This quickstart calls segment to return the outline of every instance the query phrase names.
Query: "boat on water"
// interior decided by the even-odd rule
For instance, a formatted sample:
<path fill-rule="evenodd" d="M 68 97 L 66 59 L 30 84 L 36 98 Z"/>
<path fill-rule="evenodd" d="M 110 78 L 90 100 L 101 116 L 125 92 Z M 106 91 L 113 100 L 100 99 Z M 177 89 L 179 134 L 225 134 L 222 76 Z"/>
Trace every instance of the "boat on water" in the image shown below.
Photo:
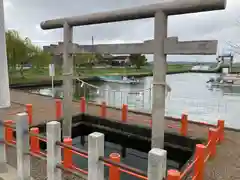
<path fill-rule="evenodd" d="M 240 74 L 228 74 L 224 75 L 219 76 L 221 77 L 214 78 L 210 78 L 207 82 L 208 85 L 212 88 L 217 88 L 222 89 L 223 93 L 226 95 L 240 94 Z"/>
<path fill-rule="evenodd" d="M 215 78 L 211 78 L 206 82 L 209 83 L 210 83 L 212 87 L 213 86 L 223 87 L 236 86 L 240 86 L 240 74 L 229 74 L 225 75 L 220 75 L 219 77 Z"/>
<path fill-rule="evenodd" d="M 139 80 L 134 78 L 134 77 L 129 78 L 125 76 L 99 76 L 99 79 L 106 82 L 118 83 L 123 84 L 139 84 L 140 82 Z"/>

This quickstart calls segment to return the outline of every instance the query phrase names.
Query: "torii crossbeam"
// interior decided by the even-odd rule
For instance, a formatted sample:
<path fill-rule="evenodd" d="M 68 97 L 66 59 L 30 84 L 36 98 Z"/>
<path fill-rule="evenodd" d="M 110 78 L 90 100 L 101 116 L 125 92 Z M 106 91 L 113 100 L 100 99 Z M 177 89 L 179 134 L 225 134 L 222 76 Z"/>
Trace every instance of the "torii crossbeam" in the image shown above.
<path fill-rule="evenodd" d="M 139 19 L 154 17 L 154 40 L 146 43 L 150 47 L 144 47 L 140 48 L 139 53 L 144 53 L 148 52 L 154 54 L 153 85 L 152 120 L 152 147 L 163 148 L 164 140 L 164 130 L 165 100 L 166 70 L 167 70 L 166 61 L 166 54 L 181 54 L 182 51 L 186 54 L 204 54 L 200 49 L 205 49 L 204 52 L 213 53 L 216 47 L 216 42 L 212 41 L 207 43 L 210 48 L 205 48 L 208 46 L 198 46 L 199 42 L 191 42 L 192 50 L 185 42 L 185 47 L 177 43 L 176 38 L 171 40 L 167 39 L 167 20 L 169 15 L 177 15 L 182 14 L 216 10 L 225 9 L 226 5 L 226 0 L 172 0 L 170 1 L 161 1 L 160 3 L 137 7 L 126 9 L 80 16 L 56 19 L 42 22 L 41 25 L 42 29 L 49 29 L 64 28 L 64 41 L 62 50 L 64 62 L 63 67 L 65 76 L 64 81 L 64 105 L 63 136 L 71 136 L 71 122 L 72 114 L 71 116 L 72 86 L 72 77 L 73 65 L 72 53 L 76 50 L 72 42 L 72 27 L 77 26 L 81 26 L 95 24 L 106 23 Z M 111 52 L 118 52 L 114 46 L 110 47 L 103 46 L 99 47 L 94 47 L 100 51 L 111 50 Z M 145 46 L 144 44 L 139 46 Z M 127 52 L 126 48 L 124 51 Z"/>
<path fill-rule="evenodd" d="M 72 45 L 69 49 L 69 53 L 75 54 L 82 53 L 99 53 L 104 54 L 102 53 L 117 54 L 154 54 L 154 40 L 150 40 L 148 41 L 144 41 L 143 43 L 115 44 L 104 44 L 88 45 L 84 45 L 72 44 Z M 217 50 L 217 40 L 194 41 L 184 41 L 180 42 L 177 37 L 170 37 L 172 38 L 167 38 L 164 42 L 164 53 L 170 55 L 180 54 L 183 55 L 197 55 L 201 54 L 210 55 L 216 54 Z M 57 45 L 44 46 L 44 51 L 57 55 L 58 54 L 62 54 L 63 52 L 64 47 L 63 43 L 60 43 Z"/>

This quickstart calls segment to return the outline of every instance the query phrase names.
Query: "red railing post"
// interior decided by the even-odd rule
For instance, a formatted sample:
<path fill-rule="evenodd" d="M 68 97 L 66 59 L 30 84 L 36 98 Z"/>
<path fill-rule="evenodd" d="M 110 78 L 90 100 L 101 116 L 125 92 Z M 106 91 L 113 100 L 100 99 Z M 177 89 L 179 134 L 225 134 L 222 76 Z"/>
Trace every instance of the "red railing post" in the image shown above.
<path fill-rule="evenodd" d="M 206 148 L 205 146 L 201 144 L 197 144 L 196 147 L 195 154 L 195 158 L 196 162 L 194 166 L 194 177 L 196 177 L 195 180 L 203 180 L 204 178 L 204 166 L 205 154 Z"/>
<path fill-rule="evenodd" d="M 181 125 L 180 132 L 182 136 L 187 136 L 188 126 L 188 115 L 184 113 L 183 113 L 181 117 Z"/>
<path fill-rule="evenodd" d="M 86 111 L 86 101 L 85 97 L 81 97 L 80 104 L 80 111 L 81 113 L 85 113 Z"/>
<path fill-rule="evenodd" d="M 210 157 L 214 157 L 216 154 L 216 147 L 217 141 L 216 143 L 217 139 L 217 129 L 213 128 L 210 128 L 209 130 L 209 134 L 208 138 L 210 142 L 209 147 L 209 151 Z"/>
<path fill-rule="evenodd" d="M 13 143 L 13 129 L 9 127 L 5 126 L 4 127 L 4 134 L 5 138 L 4 136 L 5 141 L 9 143 Z M 13 120 L 5 120 L 4 123 L 6 125 L 12 125 L 13 124 Z"/>
<path fill-rule="evenodd" d="M 109 170 L 109 180 L 120 180 L 120 171 L 119 167 L 113 166 L 115 165 L 110 165 Z M 114 161 L 119 163 L 120 161 L 120 154 L 116 153 L 111 153 L 109 157 L 110 157 L 110 159 Z"/>
<path fill-rule="evenodd" d="M 60 99 L 56 99 L 55 101 L 56 109 L 56 119 L 59 120 L 62 116 L 62 101 Z"/>
<path fill-rule="evenodd" d="M 122 107 L 122 122 L 126 122 L 127 121 L 128 111 L 128 105 L 127 104 L 123 104 Z"/>
<path fill-rule="evenodd" d="M 100 113 L 102 118 L 106 118 L 106 102 L 102 102 L 100 110 Z"/>
<path fill-rule="evenodd" d="M 30 150 L 34 153 L 38 154 L 40 153 L 40 149 L 39 142 L 40 142 L 38 137 L 34 136 L 30 136 Z M 31 127 L 30 132 L 37 135 L 39 134 L 39 128 L 38 128 L 34 127 L 36 128 L 32 128 Z"/>
<path fill-rule="evenodd" d="M 207 145 L 208 143 L 207 150 L 208 152 L 210 157 L 212 157 L 212 147 L 213 139 L 212 128 L 209 128 L 208 131 L 208 141 Z"/>
<path fill-rule="evenodd" d="M 32 121 L 33 117 L 32 119 L 33 114 L 32 109 L 32 104 L 26 104 L 26 111 L 28 115 L 28 122 L 30 126 L 32 123 Z"/>
<path fill-rule="evenodd" d="M 63 147 L 64 148 L 63 151 L 63 157 L 64 155 L 63 160 L 63 164 L 65 168 L 71 168 L 73 163 L 72 162 L 72 154 L 73 154 L 71 150 L 67 148 Z M 72 146 L 72 138 L 64 138 L 64 144 L 71 146 Z"/>
<path fill-rule="evenodd" d="M 171 169 L 169 170 L 168 171 L 167 180 L 180 180 L 180 172 L 176 170 Z"/>
<path fill-rule="evenodd" d="M 218 122 L 217 126 L 219 129 L 219 142 L 222 142 L 224 139 L 224 128 L 225 124 L 224 126 L 225 122 L 224 120 L 218 120 Z"/>
<path fill-rule="evenodd" d="M 150 124 L 151 129 L 152 127 L 152 119 L 148 120 L 151 122 L 149 122 Z"/>

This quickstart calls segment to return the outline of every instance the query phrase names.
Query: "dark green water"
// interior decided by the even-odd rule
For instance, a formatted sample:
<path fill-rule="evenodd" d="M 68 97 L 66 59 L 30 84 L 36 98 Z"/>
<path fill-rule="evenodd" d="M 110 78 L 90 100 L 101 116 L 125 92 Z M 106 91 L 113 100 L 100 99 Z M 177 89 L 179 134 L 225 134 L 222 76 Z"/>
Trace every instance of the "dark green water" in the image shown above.
<path fill-rule="evenodd" d="M 148 157 L 147 153 L 144 153 L 133 149 L 127 148 L 126 155 L 126 157 L 125 158 L 121 157 L 121 162 L 122 162 L 130 166 L 137 168 L 146 172 L 147 172 L 147 161 Z M 112 143 L 106 142 L 105 145 L 105 157 L 107 157 L 112 153 L 117 153 L 121 154 L 121 146 Z M 74 163 L 78 167 L 82 169 L 87 170 L 87 159 L 77 156 L 79 155 L 74 155 L 73 159 Z M 73 144 L 77 147 L 81 149 L 87 150 L 87 148 L 88 144 L 86 143 L 83 147 L 80 143 L 80 137 L 73 139 Z M 121 179 L 128 180 L 139 180 L 139 178 L 134 177 L 125 173 L 121 173 Z M 168 161 L 168 168 L 178 168 L 178 164 L 172 161 Z M 108 167 L 105 167 L 105 176 L 108 177 Z"/>

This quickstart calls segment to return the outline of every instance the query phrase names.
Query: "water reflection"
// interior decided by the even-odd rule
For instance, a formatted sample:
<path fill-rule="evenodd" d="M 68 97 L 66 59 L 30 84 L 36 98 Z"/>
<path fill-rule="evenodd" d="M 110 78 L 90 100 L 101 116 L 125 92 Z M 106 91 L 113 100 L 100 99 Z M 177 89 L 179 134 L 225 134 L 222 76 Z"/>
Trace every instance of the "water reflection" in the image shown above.
<path fill-rule="evenodd" d="M 185 110 L 189 115 L 190 120 L 203 121 L 211 123 L 216 123 L 217 119 L 221 118 L 226 120 L 226 125 L 231 127 L 240 128 L 240 122 L 237 120 L 239 116 L 238 109 L 240 102 L 240 96 L 234 96 L 224 95 L 224 89 L 210 88 L 206 83 L 210 77 L 219 76 L 216 74 L 206 74 L 188 73 L 184 74 L 167 75 L 167 82 L 173 90 L 166 99 L 166 115 L 170 116 L 179 117 Z M 100 88 L 99 92 L 93 88 L 80 87 L 76 85 L 73 88 L 74 98 L 78 99 L 85 94 L 88 100 L 99 102 L 105 100 L 109 106 L 120 106 L 124 103 L 128 104 L 129 108 L 149 112 L 151 112 L 151 104 L 152 93 L 151 89 L 152 77 L 140 78 L 141 83 L 137 85 L 109 83 L 100 82 L 92 83 Z M 62 97 L 62 89 L 56 87 L 55 96 Z M 39 91 L 43 94 L 48 94 L 52 90 L 44 88 Z M 135 92 L 143 89 L 146 91 L 139 93 Z"/>
<path fill-rule="evenodd" d="M 126 151 L 126 157 L 121 157 L 121 162 L 122 162 L 130 166 L 134 167 L 143 171 L 147 172 L 147 168 L 148 162 L 147 164 L 148 155 L 147 153 L 141 152 L 133 149 L 127 148 Z M 120 145 L 107 142 L 105 142 L 105 149 L 104 156 L 108 158 L 111 153 L 117 153 L 121 154 L 121 149 L 122 147 Z M 79 157 L 79 155 L 74 155 L 73 160 L 75 165 L 76 165 L 82 169 L 87 170 L 87 159 L 82 159 L 84 158 Z M 86 139 L 86 143 L 83 145 L 81 145 L 80 140 L 81 142 L 80 137 L 73 139 L 73 145 L 79 148 L 87 151 L 87 138 L 84 139 Z M 180 165 L 176 162 L 168 160 L 167 163 L 167 168 L 170 169 L 178 169 Z M 125 173 L 121 173 L 121 179 L 124 180 L 139 180 L 139 178 L 137 178 L 131 175 L 129 175 Z M 109 174 L 108 171 L 109 168 L 105 166 L 105 176 L 107 179 Z"/>

